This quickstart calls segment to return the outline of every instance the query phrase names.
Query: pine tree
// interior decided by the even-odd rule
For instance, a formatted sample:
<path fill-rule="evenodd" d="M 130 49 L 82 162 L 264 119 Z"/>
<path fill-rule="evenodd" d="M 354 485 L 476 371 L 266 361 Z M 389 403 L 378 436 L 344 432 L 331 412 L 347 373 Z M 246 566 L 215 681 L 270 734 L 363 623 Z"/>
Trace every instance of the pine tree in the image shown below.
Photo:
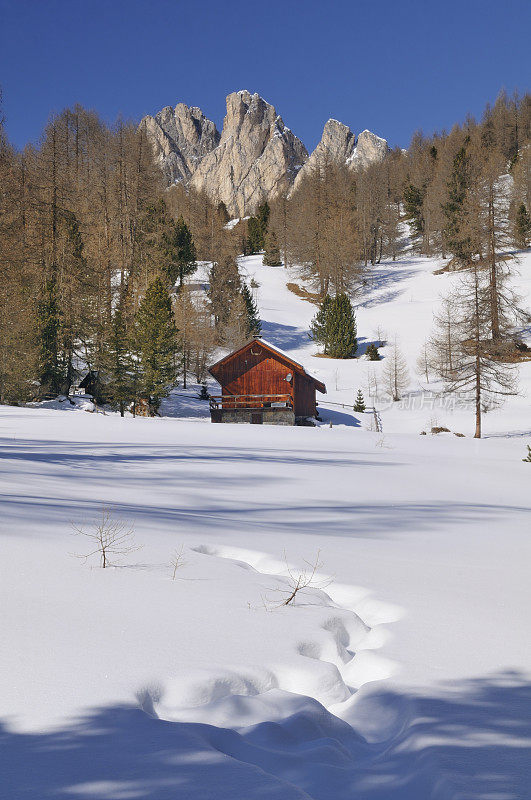
<path fill-rule="evenodd" d="M 270 209 L 269 205 L 266 201 L 258 207 L 257 218 L 259 222 L 263 242 L 264 242 L 268 232 L 270 213 Z"/>
<path fill-rule="evenodd" d="M 380 361 L 380 356 L 376 344 L 371 343 L 367 346 L 366 353 L 369 361 Z"/>
<path fill-rule="evenodd" d="M 167 260 L 166 270 L 168 278 L 173 286 L 179 280 L 179 286 L 182 286 L 183 282 L 184 276 L 191 274 L 197 269 L 196 260 L 196 251 L 192 236 L 189 228 L 186 224 L 182 215 L 175 221 L 173 221 L 168 231 L 163 233 L 162 240 L 162 249 L 166 256 Z"/>
<path fill-rule="evenodd" d="M 268 231 L 270 212 L 270 208 L 268 203 L 264 202 L 258 208 L 257 214 L 249 218 L 247 225 L 247 247 L 250 254 L 256 254 L 264 250 Z"/>
<path fill-rule="evenodd" d="M 406 218 L 410 220 L 415 233 L 422 234 L 424 230 L 424 220 L 422 215 L 423 197 L 423 192 L 416 186 L 409 184 L 404 190 L 403 196 L 404 200 L 404 207 L 406 214 Z"/>
<path fill-rule="evenodd" d="M 365 411 L 366 407 L 361 389 L 358 389 L 355 404 L 353 410 L 360 413 Z"/>
<path fill-rule="evenodd" d="M 107 380 L 105 387 L 105 393 L 111 405 L 119 409 L 120 414 L 123 418 L 127 405 L 134 400 L 134 380 L 135 366 L 133 362 L 132 345 L 126 323 L 126 317 L 120 302 L 113 314 L 104 352 L 102 364 Z"/>
<path fill-rule="evenodd" d="M 148 400 L 152 407 L 157 410 L 163 397 L 167 395 L 168 388 L 175 380 L 177 376 L 176 360 L 177 342 L 177 333 L 170 298 L 167 290 L 160 278 L 156 278 L 149 286 L 136 314 L 136 339 L 140 362 L 139 369 L 139 395 Z"/>
<path fill-rule="evenodd" d="M 327 310 L 327 326 L 328 344 L 326 352 L 333 358 L 345 359 L 354 357 L 357 349 L 357 333 L 355 315 L 348 295 L 341 293 L 332 299 Z"/>
<path fill-rule="evenodd" d="M 328 294 L 324 298 L 316 315 L 312 321 L 310 328 L 310 337 L 312 340 L 323 346 L 323 352 L 327 353 L 329 340 L 328 325 L 328 312 L 332 299 Z"/>
<path fill-rule="evenodd" d="M 529 445 L 527 445 L 527 447 L 528 453 L 526 458 L 522 459 L 525 462 L 531 462 L 531 446 Z"/>
<path fill-rule="evenodd" d="M 448 248 L 454 255 L 459 262 L 466 265 L 470 263 L 473 253 L 473 247 L 469 229 L 467 224 L 468 212 L 466 204 L 467 196 L 471 183 L 471 167 L 466 145 L 463 145 L 459 150 L 454 158 L 451 176 L 447 184 L 448 200 L 443 206 L 443 212 L 446 219 L 445 232 L 445 238 Z"/>
<path fill-rule="evenodd" d="M 258 313 L 258 309 L 256 303 L 253 298 L 250 290 L 246 284 L 242 283 L 241 293 L 246 306 L 249 330 L 252 335 L 260 335 L 261 331 L 261 322 Z"/>
<path fill-rule="evenodd" d="M 265 251 L 263 259 L 263 264 L 269 266 L 282 266 L 279 247 L 274 229 L 268 235 L 266 239 Z"/>
<path fill-rule="evenodd" d="M 264 248 L 264 242 L 263 235 L 259 219 L 257 217 L 251 216 L 248 221 L 247 226 L 247 231 L 246 248 L 249 254 L 257 254 Z"/>
<path fill-rule="evenodd" d="M 517 209 L 514 224 L 514 239 L 517 246 L 523 249 L 527 248 L 531 237 L 531 220 L 524 203 L 520 203 Z"/>

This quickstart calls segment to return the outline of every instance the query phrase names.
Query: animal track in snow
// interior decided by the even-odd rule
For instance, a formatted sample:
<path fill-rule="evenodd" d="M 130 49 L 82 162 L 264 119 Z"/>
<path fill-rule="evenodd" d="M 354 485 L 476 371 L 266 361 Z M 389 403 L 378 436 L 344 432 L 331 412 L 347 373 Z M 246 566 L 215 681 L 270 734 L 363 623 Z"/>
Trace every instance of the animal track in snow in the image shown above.
<path fill-rule="evenodd" d="M 272 613 L 293 615 L 293 625 L 304 619 L 306 632 L 285 662 L 260 666 L 239 664 L 230 668 L 213 666 L 167 680 L 154 694 L 144 690 L 142 707 L 153 710 L 156 715 L 169 720 L 197 719 L 198 708 L 202 719 L 231 719 L 230 714 L 247 713 L 250 703 L 276 689 L 314 698 L 337 715 L 363 684 L 389 677 L 395 672 L 396 665 L 376 652 L 386 638 L 382 623 L 395 620 L 399 615 L 398 609 L 372 599 L 367 591 L 358 587 L 329 583 L 330 576 L 316 574 L 316 583 L 327 584 L 326 590 L 315 588 L 301 591 L 298 603 L 272 608 Z M 256 572 L 274 581 L 282 591 L 288 588 L 287 568 L 296 573 L 297 569 L 262 552 L 236 548 L 199 545 L 193 549 L 196 553 L 226 560 L 243 569 Z M 373 627 L 366 623 L 358 612 L 358 605 L 365 609 Z M 315 617 L 315 630 L 308 636 L 307 622 Z"/>

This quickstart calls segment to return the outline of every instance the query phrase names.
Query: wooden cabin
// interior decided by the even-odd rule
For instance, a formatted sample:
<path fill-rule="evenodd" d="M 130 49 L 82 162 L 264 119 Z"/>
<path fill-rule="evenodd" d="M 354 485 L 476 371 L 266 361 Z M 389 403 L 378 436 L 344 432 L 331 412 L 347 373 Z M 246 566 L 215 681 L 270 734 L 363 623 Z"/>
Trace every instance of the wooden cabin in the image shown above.
<path fill-rule="evenodd" d="M 274 424 L 291 425 L 317 415 L 316 391 L 326 393 L 325 385 L 307 373 L 303 366 L 263 339 L 257 337 L 211 366 L 209 372 L 221 386 L 221 395 L 210 397 L 211 422 L 246 422 L 254 424 Z"/>

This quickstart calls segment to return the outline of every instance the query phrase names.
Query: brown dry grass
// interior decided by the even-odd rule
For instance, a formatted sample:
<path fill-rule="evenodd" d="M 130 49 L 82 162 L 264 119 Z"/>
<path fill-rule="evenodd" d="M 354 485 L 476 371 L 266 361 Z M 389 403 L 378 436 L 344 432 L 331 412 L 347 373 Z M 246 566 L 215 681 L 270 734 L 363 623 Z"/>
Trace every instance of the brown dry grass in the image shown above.
<path fill-rule="evenodd" d="M 286 285 L 288 289 L 302 299 L 312 303 L 316 305 L 320 305 L 323 299 L 320 293 L 313 293 L 293 282 L 288 282 Z"/>

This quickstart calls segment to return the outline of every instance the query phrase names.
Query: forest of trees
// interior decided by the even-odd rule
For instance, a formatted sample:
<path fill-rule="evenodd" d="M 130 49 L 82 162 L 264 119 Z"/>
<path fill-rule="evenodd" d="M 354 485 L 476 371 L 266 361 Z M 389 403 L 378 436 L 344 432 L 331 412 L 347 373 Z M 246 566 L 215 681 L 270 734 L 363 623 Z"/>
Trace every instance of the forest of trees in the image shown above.
<path fill-rule="evenodd" d="M 184 192 L 179 186 L 166 191 L 143 130 L 120 120 L 110 128 L 94 113 L 75 106 L 50 120 L 39 145 L 16 152 L 7 142 L 2 124 L 0 133 L 0 403 L 66 395 L 80 374 L 90 370 L 105 378 L 101 382 L 102 397 L 123 412 L 136 399 L 145 399 L 155 411 L 168 386 L 191 375 L 198 383 L 205 379 L 207 365 L 216 346 L 240 344 L 260 328 L 253 297 L 239 276 L 237 262 L 240 240 L 224 228 L 227 213 L 213 206 L 205 197 Z M 186 277 L 194 274 L 197 260 L 213 261 L 210 303 L 198 302 Z"/>
<path fill-rule="evenodd" d="M 322 163 L 298 183 L 296 191 L 262 204 L 253 217 L 227 229 L 227 208 L 179 184 L 166 190 L 142 128 L 120 119 L 110 127 L 93 112 L 77 106 L 52 118 L 38 144 L 17 152 L 8 142 L 0 120 L 0 403 L 64 395 L 87 368 L 104 377 L 104 399 L 123 412 L 135 400 L 144 399 L 154 411 L 170 385 L 192 379 L 200 384 L 216 347 L 233 348 L 261 329 L 250 285 L 245 285 L 238 268 L 238 254 L 264 251 L 264 264 L 293 266 L 321 297 L 351 299 L 355 306 L 371 278 L 371 268 L 383 259 L 396 260 L 404 243 L 404 220 L 409 222 L 417 252 L 445 257 L 447 269 L 463 270 L 463 281 L 456 295 L 448 299 L 446 319 L 440 318 L 424 354 L 424 368 L 442 377 L 449 389 L 472 389 L 479 409 L 486 392 L 508 393 L 512 384 L 502 360 L 523 318 L 511 289 L 512 249 L 528 247 L 531 237 L 531 97 L 501 94 L 478 122 L 471 118 L 449 131 L 427 136 L 415 134 L 408 150 L 393 149 L 383 161 L 357 173 L 333 163 Z M 198 261 L 211 262 L 208 300 L 199 299 L 192 280 Z M 343 350 L 355 353 L 355 326 Z"/>

